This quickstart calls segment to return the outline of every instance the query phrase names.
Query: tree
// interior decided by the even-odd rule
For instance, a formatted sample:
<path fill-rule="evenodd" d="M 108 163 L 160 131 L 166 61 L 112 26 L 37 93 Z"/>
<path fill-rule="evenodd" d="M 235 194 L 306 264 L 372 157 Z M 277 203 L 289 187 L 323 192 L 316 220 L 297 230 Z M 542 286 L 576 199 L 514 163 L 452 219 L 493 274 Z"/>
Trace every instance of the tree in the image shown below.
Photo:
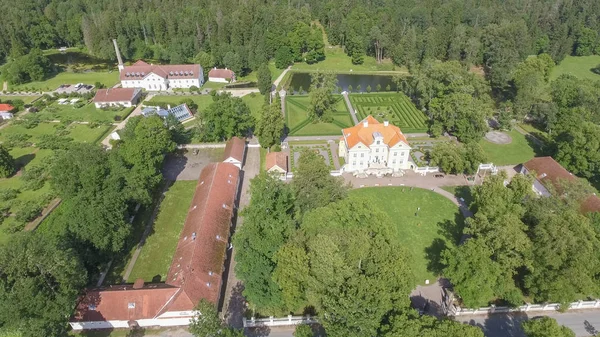
<path fill-rule="evenodd" d="M 567 169 L 576 174 L 589 179 L 594 179 L 600 175 L 600 126 L 586 121 L 579 122 L 575 120 L 571 122 L 564 122 L 555 133 L 554 140 L 554 158 Z"/>
<path fill-rule="evenodd" d="M 461 142 L 476 142 L 480 140 L 488 129 L 486 118 L 492 115 L 491 107 L 488 103 L 475 99 L 472 95 L 459 93 L 455 93 L 438 98 L 434 98 L 429 105 L 429 110 L 433 120 L 443 125 L 445 130 L 455 135 Z"/>
<path fill-rule="evenodd" d="M 537 319 L 527 320 L 522 322 L 521 325 L 527 337 L 576 337 L 575 333 L 570 329 L 568 327 L 559 325 L 555 319 L 550 317 L 542 317 Z"/>
<path fill-rule="evenodd" d="M 224 66 L 232 70 L 238 76 L 240 76 L 244 67 L 243 61 L 241 57 L 238 53 L 232 51 L 228 51 L 223 58 L 223 62 Z"/>
<path fill-rule="evenodd" d="M 265 95 L 270 93 L 272 86 L 272 81 L 270 69 L 269 70 L 268 64 L 265 63 L 260 66 L 258 70 L 257 77 L 257 85 L 259 89 L 261 94 Z"/>
<path fill-rule="evenodd" d="M 551 100 L 549 84 L 549 79 L 550 73 L 555 64 L 549 55 L 545 54 L 541 54 L 536 57 L 529 58 L 519 64 L 516 69 L 512 79 L 517 90 L 517 94 L 515 98 L 514 110 L 518 119 L 521 120 L 529 115 L 535 105 L 549 102 Z"/>
<path fill-rule="evenodd" d="M 313 337 L 314 335 L 313 331 L 311 326 L 306 324 L 300 324 L 298 325 L 297 325 L 293 334 L 294 337 Z"/>
<path fill-rule="evenodd" d="M 214 337 L 218 336 L 229 337 L 243 337 L 242 331 L 227 327 L 219 318 L 215 305 L 202 298 L 195 309 L 199 313 L 192 318 L 189 327 L 189 329 L 192 334 L 197 337 Z"/>
<path fill-rule="evenodd" d="M 69 318 L 80 290 L 87 283 L 87 275 L 78 256 L 74 254 L 72 250 L 60 248 L 47 241 L 36 232 L 26 232 L 12 235 L 10 240 L 0 247 L 0 297 L 2 301 L 0 308 L 0 326 L 6 329 L 19 330 L 24 337 L 66 335 Z"/>
<path fill-rule="evenodd" d="M 293 193 L 289 185 L 270 175 L 264 173 L 251 180 L 250 192 L 252 196 L 251 203 L 240 213 L 244 218 L 244 225 L 236 231 L 233 241 L 237 250 L 236 257 L 236 274 L 244 283 L 244 295 L 254 308 L 262 312 L 275 313 L 284 313 L 286 306 L 283 302 L 281 291 L 272 278 L 272 273 L 276 266 L 275 255 L 293 234 L 295 229 Z M 302 308 L 288 308 L 293 311 Z"/>
<path fill-rule="evenodd" d="M 277 51 L 275 55 L 275 64 L 278 69 L 284 69 L 286 68 L 294 62 L 294 58 L 290 51 L 290 49 L 288 46 L 282 45 Z"/>
<path fill-rule="evenodd" d="M 425 315 L 420 316 L 413 310 L 407 310 L 406 312 L 393 314 L 390 318 L 389 322 L 382 327 L 383 337 L 425 336 L 430 337 L 483 337 L 483 331 L 478 327 L 446 319 L 439 320 L 432 316 Z"/>
<path fill-rule="evenodd" d="M 15 171 L 15 163 L 13 158 L 8 151 L 4 146 L 0 144 L 0 178 L 6 178 L 12 175 Z"/>
<path fill-rule="evenodd" d="M 234 136 L 245 136 L 254 124 L 253 118 L 247 105 L 241 98 L 233 97 L 227 93 L 221 94 L 213 94 L 213 102 L 208 106 L 204 112 L 203 120 L 204 124 L 201 130 L 201 136 L 204 141 L 222 141 L 230 138 Z"/>
<path fill-rule="evenodd" d="M 342 181 L 330 175 L 330 169 L 324 162 L 324 158 L 319 154 L 305 148 L 301 153 L 294 174 L 294 179 L 291 184 L 295 195 L 295 200 L 297 212 L 303 214 L 309 210 L 324 206 L 331 202 L 339 200 L 345 197 L 347 191 L 347 187 L 342 185 Z"/>
<path fill-rule="evenodd" d="M 314 121 L 329 122 L 333 119 L 332 118 L 331 114 L 336 101 L 333 93 L 337 85 L 337 79 L 334 73 L 326 73 L 318 72 L 311 75 L 311 85 L 309 91 L 310 104 L 308 108 L 308 117 Z"/>
<path fill-rule="evenodd" d="M 369 84 L 366 88 L 367 93 L 370 93 L 372 90 L 371 86 Z"/>
<path fill-rule="evenodd" d="M 255 132 L 258 137 L 260 144 L 265 148 L 269 148 L 279 143 L 283 134 L 285 124 L 284 123 L 279 100 L 276 98 L 272 105 L 265 104 L 262 109 L 260 118 L 257 124 Z"/>
<path fill-rule="evenodd" d="M 577 39 L 575 45 L 575 55 L 580 56 L 587 56 L 592 55 L 595 51 L 597 43 L 598 37 L 598 33 L 594 30 L 583 26 L 578 34 Z"/>
<path fill-rule="evenodd" d="M 463 153 L 457 144 L 447 142 L 440 142 L 435 144 L 433 148 L 430 153 L 431 165 L 439 166 L 442 171 L 449 174 L 455 174 L 460 173 L 464 171 L 464 166 Z"/>
<path fill-rule="evenodd" d="M 297 274 L 291 281 L 306 280 L 304 284 L 309 304 L 314 306 L 319 313 L 321 322 L 329 336 L 375 336 L 384 317 L 393 309 L 409 308 L 408 296 L 413 285 L 413 275 L 408 263 L 408 254 L 399 242 L 394 232 L 394 225 L 389 217 L 367 201 L 350 197 L 314 210 L 305 215 L 301 227 L 305 236 L 301 245 L 306 265 L 292 265 L 297 261 L 278 260 L 277 268 L 296 268 L 300 271 L 307 271 L 306 275 Z"/>
<path fill-rule="evenodd" d="M 376 91 L 379 92 L 381 91 L 382 87 L 380 83 L 378 83 L 376 87 Z"/>

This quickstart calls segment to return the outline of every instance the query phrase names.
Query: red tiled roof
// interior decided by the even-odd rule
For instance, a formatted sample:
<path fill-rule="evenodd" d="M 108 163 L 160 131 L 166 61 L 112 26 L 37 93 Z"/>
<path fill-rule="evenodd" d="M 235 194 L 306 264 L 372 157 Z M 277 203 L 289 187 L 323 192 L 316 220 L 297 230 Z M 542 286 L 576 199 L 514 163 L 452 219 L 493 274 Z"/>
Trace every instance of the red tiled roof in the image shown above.
<path fill-rule="evenodd" d="M 218 78 L 232 79 L 235 75 L 235 74 L 232 70 L 228 69 L 220 69 L 214 68 L 209 71 L 209 77 Z"/>
<path fill-rule="evenodd" d="M 157 316 L 179 290 L 179 288 L 162 284 L 155 284 L 139 289 L 133 289 L 131 285 L 125 286 L 115 286 L 106 288 L 94 289 L 89 289 L 77 305 L 76 312 L 72 319 L 74 321 L 96 321 L 148 319 Z"/>
<path fill-rule="evenodd" d="M 104 103 L 113 102 L 132 102 L 136 96 L 140 93 L 141 89 L 131 88 L 110 88 L 108 89 L 101 89 L 97 90 L 96 94 L 92 102 Z"/>
<path fill-rule="evenodd" d="M 189 303 L 196 304 L 203 298 L 216 304 L 219 299 L 230 229 L 230 225 L 234 214 L 235 202 L 238 189 L 239 170 L 235 165 L 227 163 L 211 163 L 202 170 L 183 230 L 167 276 L 166 283 L 177 287 L 181 287 L 183 291 L 178 295 L 169 311 L 180 310 Z"/>
<path fill-rule="evenodd" d="M 16 108 L 15 107 L 9 104 L 0 104 L 0 112 L 9 112 Z"/>
<path fill-rule="evenodd" d="M 271 152 L 266 155 L 266 170 L 268 171 L 272 168 L 276 166 L 280 167 L 282 169 L 287 172 L 288 170 L 287 160 L 287 156 L 286 153 L 282 152 Z"/>
<path fill-rule="evenodd" d="M 552 158 L 548 156 L 549 157 L 536 157 L 525 163 L 523 165 L 530 173 L 535 174 L 535 178 L 544 184 L 550 183 L 557 190 L 561 189 L 561 180 L 573 181 L 579 178 L 573 175 Z M 600 211 L 600 199 L 595 195 L 591 195 L 582 203 L 581 208 L 583 212 L 596 212 Z"/>
<path fill-rule="evenodd" d="M 237 137 L 233 137 L 227 141 L 224 153 L 223 160 L 228 160 L 226 159 L 232 158 L 240 162 L 243 162 L 243 160 L 246 144 L 244 139 Z"/>
<path fill-rule="evenodd" d="M 370 115 L 358 124 L 352 127 L 343 129 L 342 131 L 349 149 L 353 147 L 360 142 L 369 147 L 373 142 L 373 134 L 376 132 L 380 133 L 383 137 L 384 143 L 391 147 L 400 142 L 403 142 L 408 145 L 408 142 L 400 129 L 396 126 L 389 124 L 386 126 L 378 121 Z M 368 126 L 364 126 L 366 120 Z"/>
<path fill-rule="evenodd" d="M 199 64 L 168 65 L 150 65 L 140 60 L 130 66 L 125 66 L 120 75 L 120 80 L 140 80 L 146 77 L 151 73 L 158 75 L 163 78 L 174 79 L 191 79 L 198 78 L 201 72 L 201 68 Z"/>

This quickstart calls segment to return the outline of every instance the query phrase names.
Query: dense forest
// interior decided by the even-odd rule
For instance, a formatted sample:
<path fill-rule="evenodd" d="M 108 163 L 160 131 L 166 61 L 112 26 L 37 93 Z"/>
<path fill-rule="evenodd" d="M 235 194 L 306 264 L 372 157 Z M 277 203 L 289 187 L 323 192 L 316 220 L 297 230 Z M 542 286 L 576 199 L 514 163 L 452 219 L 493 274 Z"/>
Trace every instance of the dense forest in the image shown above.
<path fill-rule="evenodd" d="M 568 1 L 535 0 L 525 1 L 516 0 L 452 1 L 430 0 L 423 1 L 407 0 L 386 1 L 380 0 L 308 0 L 262 1 L 157 0 L 153 1 L 24 0 L 17 2 L 1 1 L 0 9 L 5 15 L 0 25 L 0 59 L 14 58 L 27 53 L 32 48 L 46 49 L 62 46 L 85 46 L 95 57 L 115 59 L 110 39 L 116 38 L 126 59 L 150 58 L 173 63 L 196 60 L 206 66 L 229 63 L 248 69 L 256 69 L 265 61 L 277 56 L 315 62 L 323 56 L 316 26 L 310 24 L 318 20 L 324 27 L 330 44 L 343 46 L 356 63 L 361 63 L 363 55 L 372 55 L 378 59 L 391 58 L 398 66 L 429 59 L 458 60 L 467 64 L 484 65 L 494 88 L 503 89 L 515 65 L 529 54 L 548 53 L 556 62 L 568 55 L 588 55 L 600 52 L 598 39 L 600 3 L 594 0 Z"/>

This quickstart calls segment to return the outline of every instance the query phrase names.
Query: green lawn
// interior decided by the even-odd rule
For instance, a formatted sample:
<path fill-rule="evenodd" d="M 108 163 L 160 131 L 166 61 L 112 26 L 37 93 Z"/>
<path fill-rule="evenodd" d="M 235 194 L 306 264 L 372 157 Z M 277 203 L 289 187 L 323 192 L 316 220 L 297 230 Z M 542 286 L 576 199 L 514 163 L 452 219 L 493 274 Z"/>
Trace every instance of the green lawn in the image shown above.
<path fill-rule="evenodd" d="M 554 68 L 551 74 L 550 78 L 555 79 L 563 74 L 572 74 L 582 79 L 600 80 L 600 75 L 594 73 L 590 70 L 600 64 L 600 55 L 593 55 L 591 56 L 566 56 L 564 60 L 558 65 Z"/>
<path fill-rule="evenodd" d="M 92 103 L 87 104 L 79 109 L 70 104 L 61 105 L 57 103 L 54 103 L 40 112 L 39 114 L 47 117 L 52 120 L 59 120 L 64 121 L 64 120 L 88 122 L 115 122 L 115 116 L 119 116 L 118 120 L 122 120 L 125 118 L 132 112 L 134 108 L 123 108 L 116 111 L 99 109 Z"/>
<path fill-rule="evenodd" d="M 262 106 L 264 105 L 265 101 L 265 100 L 264 96 L 258 93 L 252 93 L 242 97 L 242 100 L 249 106 L 251 113 L 255 120 L 256 120 L 260 119 Z"/>
<path fill-rule="evenodd" d="M 342 49 L 341 47 L 333 46 L 325 48 L 325 60 L 314 64 L 308 64 L 304 62 L 299 63 L 295 63 L 292 67 L 293 70 L 306 71 L 316 71 L 318 70 L 331 71 L 339 73 L 354 73 L 380 71 L 404 73 L 408 73 L 406 69 L 394 66 L 391 60 L 387 59 L 380 64 L 378 64 L 374 58 L 370 56 L 365 56 L 363 64 L 359 65 L 352 64 L 351 59 Z"/>
<path fill-rule="evenodd" d="M 285 69 L 279 69 L 275 67 L 275 63 L 276 62 L 273 61 L 269 62 L 269 69 L 271 73 L 272 82 L 273 80 L 274 82 L 283 71 Z M 248 74 L 244 76 L 237 78 L 238 83 L 239 82 L 257 82 L 257 71 L 253 71 Z"/>
<path fill-rule="evenodd" d="M 207 80 L 203 85 L 201 89 L 203 90 L 206 89 L 211 89 L 216 90 L 224 88 L 225 85 L 227 85 L 227 83 L 215 82 L 210 82 Z"/>
<path fill-rule="evenodd" d="M 333 114 L 334 121 L 331 123 L 312 123 L 308 116 L 309 97 L 305 95 L 301 96 L 286 96 L 286 102 L 285 106 L 286 112 L 286 124 L 289 129 L 289 135 L 294 136 L 338 135 L 341 135 L 341 129 L 352 126 L 353 122 L 341 95 L 336 95 L 336 99 L 335 110 Z"/>
<path fill-rule="evenodd" d="M 205 95 L 183 96 L 164 96 L 156 95 L 149 101 L 144 104 L 149 105 L 157 102 L 170 104 L 172 107 L 181 104 L 181 101 L 190 99 L 194 101 L 198 106 L 198 111 L 202 111 L 206 109 L 213 101 L 211 95 Z"/>
<path fill-rule="evenodd" d="M 26 104 L 28 104 L 39 97 L 41 96 L 33 96 L 35 95 L 27 96 L 7 95 L 2 95 L 1 97 L 0 95 L 0 100 L 1 102 L 5 102 L 13 100 L 21 100 Z"/>
<path fill-rule="evenodd" d="M 441 188 L 451 193 L 457 197 L 458 199 L 462 198 L 468 207 L 471 203 L 473 198 L 471 190 L 471 187 L 467 185 L 464 185 L 460 186 L 445 186 Z"/>
<path fill-rule="evenodd" d="M 41 135 L 48 135 L 56 133 L 56 127 L 59 125 L 55 123 L 39 123 L 35 128 L 29 129 L 26 128 L 22 125 L 18 125 L 12 124 L 2 129 L 0 133 L 0 141 L 5 141 L 7 135 L 12 134 L 26 134 L 31 136 L 28 141 L 34 143 L 38 141 Z"/>
<path fill-rule="evenodd" d="M 424 189 L 404 187 L 373 187 L 356 189 L 350 191 L 351 195 L 370 200 L 382 211 L 388 214 L 397 227 L 400 242 L 412 255 L 410 259 L 411 266 L 417 279 L 418 284 L 425 284 L 425 280 L 435 281 L 440 272 L 439 259 L 440 252 L 446 247 L 457 244 L 462 233 L 463 219 L 457 206 L 441 195 Z M 414 216 L 419 206 L 418 216 Z"/>
<path fill-rule="evenodd" d="M 99 141 L 104 138 L 103 136 L 108 133 L 108 131 L 113 129 L 113 127 L 108 125 L 102 125 L 95 127 L 91 128 L 90 125 L 82 124 L 71 124 L 68 128 L 69 132 L 68 136 L 74 139 L 75 141 L 80 142 L 94 143 Z"/>
<path fill-rule="evenodd" d="M 418 133 L 427 132 L 427 118 L 424 113 L 418 110 L 408 97 L 401 93 L 373 93 L 369 94 L 352 94 L 349 96 L 352 104 L 357 114 L 357 118 L 361 120 L 371 115 L 380 121 L 387 120 L 392 124 L 399 127 L 405 133 Z"/>
<path fill-rule="evenodd" d="M 9 85 L 9 91 L 22 91 L 26 90 L 31 91 L 53 91 L 63 84 L 74 84 L 81 83 L 93 85 L 96 82 L 100 82 L 109 88 L 119 82 L 119 73 L 116 69 L 112 72 L 104 71 L 93 71 L 77 72 L 77 73 L 68 71 L 62 72 L 44 81 L 26 83 L 21 85 Z"/>
<path fill-rule="evenodd" d="M 179 236 L 184 224 L 197 182 L 195 181 L 177 181 L 167 191 L 162 201 L 150 235 L 148 236 L 130 276 L 127 282 L 132 282 L 140 278 L 147 282 L 158 279 L 160 276 L 160 281 L 164 281 L 166 277 L 170 264 L 178 242 Z"/>
<path fill-rule="evenodd" d="M 526 162 L 535 156 L 535 150 L 529 143 L 525 136 L 515 130 L 507 132 L 512 139 L 512 142 L 508 144 L 495 144 L 483 139 L 479 143 L 488 157 L 488 162 L 494 163 L 496 165 L 514 165 Z"/>

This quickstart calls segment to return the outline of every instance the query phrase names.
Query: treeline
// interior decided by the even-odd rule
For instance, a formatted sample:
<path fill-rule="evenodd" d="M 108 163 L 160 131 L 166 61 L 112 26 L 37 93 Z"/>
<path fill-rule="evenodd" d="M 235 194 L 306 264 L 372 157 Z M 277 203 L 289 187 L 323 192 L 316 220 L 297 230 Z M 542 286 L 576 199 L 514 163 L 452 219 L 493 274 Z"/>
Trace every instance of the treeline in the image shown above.
<path fill-rule="evenodd" d="M 85 46 L 96 57 L 115 59 L 110 39 L 116 38 L 125 57 L 129 59 L 149 58 L 176 63 L 192 60 L 198 56 L 206 66 L 217 64 L 253 69 L 280 53 L 281 59 L 314 62 L 322 58 L 321 28 L 310 24 L 315 20 L 321 22 L 331 45 L 342 45 L 355 63 L 361 63 L 365 55 L 373 55 L 378 61 L 390 57 L 398 66 L 419 63 L 426 59 L 457 60 L 467 64 L 484 65 L 494 88 L 502 89 L 516 64 L 530 54 L 548 53 L 556 62 L 568 55 L 588 55 L 600 52 L 598 34 L 600 30 L 600 4 L 593 0 L 557 3 L 546 0 L 524 2 L 516 0 L 462 1 L 424 1 L 404 0 L 389 2 L 326 0 L 296 0 L 265 2 L 258 0 L 243 1 L 226 0 L 217 2 L 206 0 L 182 1 L 111 1 L 93 2 L 82 0 L 26 0 L 16 3 L 2 2 L 0 9 L 6 16 L 0 25 L 0 58 L 21 56 L 33 48 L 47 49 L 62 46 Z"/>
<path fill-rule="evenodd" d="M 49 166 L 37 174 L 49 178 L 53 192 L 62 199 L 62 203 L 36 231 L 14 234 L 9 241 L 0 246 L 0 331 L 17 331 L 23 336 L 66 336 L 67 323 L 82 288 L 92 282 L 103 270 L 111 259 L 121 256 L 135 239 L 130 217 L 136 212 L 136 205 L 149 206 L 162 179 L 160 171 L 165 155 L 175 149 L 174 132 L 181 131 L 179 127 L 169 125 L 157 117 L 132 117 L 121 133 L 121 139 L 110 152 L 97 145 L 67 143 L 56 149 L 56 153 Z"/>
<path fill-rule="evenodd" d="M 446 267 L 443 272 L 445 277 L 449 278 L 466 307 L 486 306 L 490 303 L 515 305 L 522 305 L 525 297 L 536 303 L 558 302 L 565 305 L 570 302 L 600 296 L 600 224 L 597 214 L 582 214 L 582 204 L 591 194 L 590 187 L 583 181 L 575 183 L 562 182 L 551 198 L 536 198 L 531 190 L 532 178 L 517 174 L 508 185 L 504 186 L 505 176 L 500 175 L 487 178 L 483 185 L 474 188 L 471 208 L 475 215 L 468 219 L 464 231 L 468 236 L 465 243 L 444 252 L 442 260 Z"/>

